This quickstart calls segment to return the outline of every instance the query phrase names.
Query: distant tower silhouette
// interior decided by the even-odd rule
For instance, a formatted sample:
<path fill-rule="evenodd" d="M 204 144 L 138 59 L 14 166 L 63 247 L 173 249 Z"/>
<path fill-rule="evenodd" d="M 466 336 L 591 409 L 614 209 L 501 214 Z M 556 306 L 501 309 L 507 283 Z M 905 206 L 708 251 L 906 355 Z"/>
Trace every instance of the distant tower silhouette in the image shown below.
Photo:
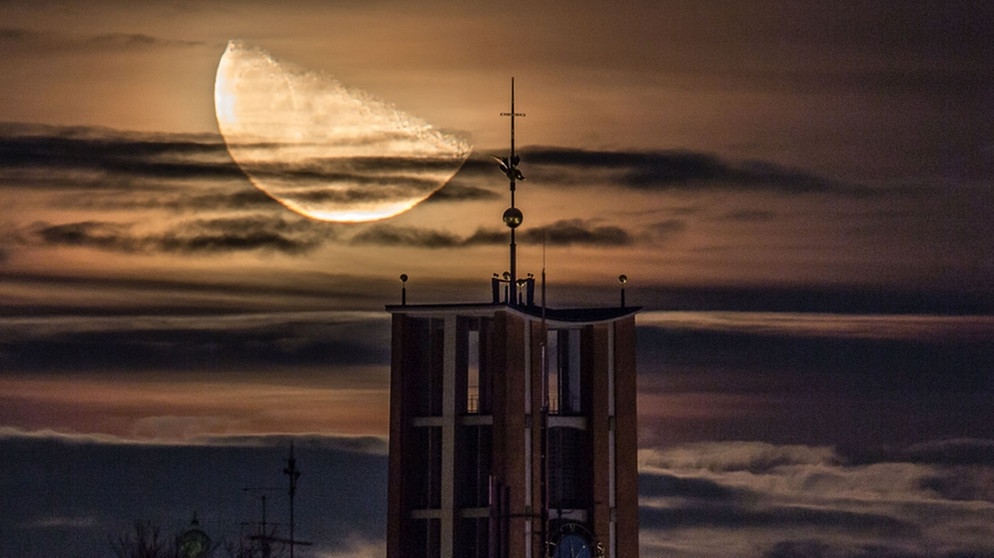
<path fill-rule="evenodd" d="M 289 540 L 290 558 L 294 558 L 295 554 L 295 546 L 300 542 L 294 540 L 295 534 L 295 500 L 296 488 L 301 472 L 296 467 L 296 460 L 294 456 L 294 446 L 291 439 L 289 454 L 286 467 L 283 472 L 288 477 L 289 485 L 288 491 L 289 501 Z"/>
<path fill-rule="evenodd" d="M 635 328 L 636 306 L 554 309 L 534 302 L 534 277 L 517 280 L 515 233 L 523 218 L 514 201 L 515 182 L 523 179 L 513 144 L 514 98 L 512 79 L 512 125 L 512 148 L 507 159 L 496 157 L 511 186 L 511 207 L 503 214 L 510 231 L 510 272 L 492 277 L 493 300 L 481 303 L 410 304 L 403 296 L 402 304 L 386 306 L 392 317 L 392 343 L 387 558 L 638 558 L 637 443 Z M 523 299 L 516 291 L 526 287 Z"/>
<path fill-rule="evenodd" d="M 289 549 L 289 557 L 294 558 L 296 546 L 312 546 L 312 542 L 295 539 L 295 497 L 297 489 L 297 483 L 302 473 L 297 467 L 297 463 L 294 453 L 294 443 L 291 439 L 286 467 L 282 471 L 288 478 L 289 526 L 289 537 L 278 536 L 276 528 L 277 524 L 267 522 L 267 493 L 278 491 L 273 487 L 244 487 L 243 491 L 251 493 L 259 497 L 261 504 L 261 521 L 255 523 L 256 533 L 246 536 L 250 544 L 248 549 L 239 550 L 239 556 L 246 555 L 254 556 L 259 555 L 263 558 L 267 558 L 273 555 L 274 545 Z M 253 525 L 248 523 L 242 526 Z"/>
<path fill-rule="evenodd" d="M 201 528 L 195 513 L 189 527 L 178 539 L 178 554 L 180 558 L 201 558 L 207 555 L 211 548 L 211 541 L 209 537 Z"/>

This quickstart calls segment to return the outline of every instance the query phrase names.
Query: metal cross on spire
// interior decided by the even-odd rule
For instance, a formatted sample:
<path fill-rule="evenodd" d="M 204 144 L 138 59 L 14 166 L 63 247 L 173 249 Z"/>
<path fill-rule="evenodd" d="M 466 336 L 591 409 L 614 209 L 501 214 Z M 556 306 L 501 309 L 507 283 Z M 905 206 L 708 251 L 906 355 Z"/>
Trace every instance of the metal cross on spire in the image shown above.
<path fill-rule="evenodd" d="M 509 157 L 500 159 L 499 164 L 502 171 L 508 178 L 510 183 L 511 203 L 511 208 L 515 207 L 514 193 L 516 180 L 524 180 L 524 177 L 517 167 L 520 161 L 515 149 L 515 116 L 526 117 L 525 113 L 521 113 L 515 112 L 514 79 L 512 76 L 511 81 L 511 89 L 510 112 L 503 112 L 499 115 L 510 117 L 510 150 Z"/>
<path fill-rule="evenodd" d="M 511 294 L 515 290 L 517 282 L 516 263 L 516 249 L 515 230 L 521 223 L 523 219 L 523 213 L 515 207 L 515 197 L 516 181 L 525 179 L 517 166 L 521 160 L 515 151 L 515 117 L 519 116 L 524 117 L 524 113 L 515 113 L 514 86 L 514 78 L 511 77 L 511 93 L 510 112 L 501 112 L 501 116 L 510 116 L 510 152 L 508 157 L 504 158 L 494 157 L 497 161 L 501 170 L 509 180 L 510 200 L 510 207 L 503 213 L 503 221 L 510 229 L 510 267 L 508 280 Z"/>

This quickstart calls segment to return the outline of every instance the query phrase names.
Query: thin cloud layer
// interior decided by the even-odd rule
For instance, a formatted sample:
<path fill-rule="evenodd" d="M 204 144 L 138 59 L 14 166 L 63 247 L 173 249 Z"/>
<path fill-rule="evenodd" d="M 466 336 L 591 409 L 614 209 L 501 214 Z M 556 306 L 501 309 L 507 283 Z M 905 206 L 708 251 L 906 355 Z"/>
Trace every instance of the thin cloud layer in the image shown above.
<path fill-rule="evenodd" d="M 398 246 L 428 248 L 449 248 L 456 247 L 462 244 L 461 240 L 453 234 L 443 231 L 428 230 L 411 227 L 399 227 L 391 225 L 375 225 L 352 237 L 351 242 L 355 244 L 368 244 L 386 246 Z"/>
<path fill-rule="evenodd" d="M 144 51 L 154 49 L 204 47 L 205 42 L 168 38 L 142 33 L 124 33 L 74 34 L 45 31 L 22 27 L 0 27 L 0 43 L 8 50 L 14 50 L 50 53 L 66 53 L 77 54 L 81 51 L 90 53 L 99 52 Z"/>
<path fill-rule="evenodd" d="M 550 147 L 533 147 L 521 149 L 522 164 L 529 172 L 528 181 L 544 186 L 566 186 L 584 184 L 655 190 L 719 188 L 766 190 L 788 194 L 828 192 L 865 195 L 869 190 L 766 161 L 728 162 L 712 154 L 684 151 L 603 151 Z M 160 135 L 129 133 L 97 128 L 59 127 L 8 123 L 0 126 L 0 154 L 4 159 L 7 174 L 14 169 L 69 169 L 157 179 L 216 179 L 245 177 L 227 155 L 221 137 L 183 134 Z M 496 167 L 489 159 L 471 157 L 452 183 L 435 194 L 436 201 L 487 200 L 497 197 L 493 186 L 481 187 L 473 184 L 483 180 L 498 185 Z M 325 173 L 338 178 L 350 167 L 360 171 L 372 164 L 377 168 L 402 169 L 425 166 L 424 160 L 382 159 L 355 160 L 344 168 L 339 160 L 314 161 L 307 176 L 318 176 Z M 279 168 L 272 168 L 273 173 L 284 172 Z"/>
<path fill-rule="evenodd" d="M 13 169 L 42 169 L 52 171 L 97 171 L 113 175 L 138 176 L 151 179 L 235 178 L 244 176 L 228 156 L 222 138 L 185 134 L 161 134 L 131 133 L 108 129 L 87 127 L 58 127 L 7 123 L 0 127 L 0 152 L 5 162 L 5 174 Z"/>
<path fill-rule="evenodd" d="M 155 370 L 215 370 L 238 370 L 266 368 L 293 369 L 317 366 L 386 365 L 389 359 L 388 324 L 384 315 L 317 312 L 309 313 L 268 314 L 172 315 L 90 317 L 82 320 L 63 316 L 43 318 L 23 317 L 0 320 L 3 341 L 0 341 L 0 358 L 8 370 L 47 372 L 59 371 L 94 372 L 116 370 L 150 371 Z"/>
<path fill-rule="evenodd" d="M 431 195 L 424 203 L 438 203 L 468 201 L 488 201 L 501 199 L 502 196 L 490 189 L 469 185 L 462 182 L 458 176 Z"/>
<path fill-rule="evenodd" d="M 578 219 L 571 219 L 557 221 L 548 225 L 528 228 L 522 235 L 523 240 L 537 245 L 546 242 L 552 245 L 562 246 L 575 245 L 620 246 L 630 244 L 633 240 L 632 236 L 622 228 L 614 225 L 602 225 Z"/>
<path fill-rule="evenodd" d="M 274 251 L 289 254 L 300 254 L 312 251 L 335 235 L 304 221 L 295 221 L 257 216 L 247 216 L 236 218 L 202 219 L 177 223 L 173 229 L 157 233 L 141 233 L 136 231 L 137 225 L 131 224 L 89 221 L 57 225 L 36 224 L 29 234 L 35 238 L 37 243 L 44 246 L 90 248 L 126 253 L 178 253 L 191 255 L 249 251 Z"/>
<path fill-rule="evenodd" d="M 376 225 L 354 236 L 351 241 L 356 244 L 370 244 L 390 246 L 404 246 L 412 248 L 467 248 L 484 245 L 502 245 L 508 243 L 508 234 L 506 230 L 481 228 L 469 236 L 461 238 L 451 233 L 443 231 L 387 225 Z M 539 225 L 524 230 L 517 238 L 521 241 L 540 246 L 543 242 L 557 246 L 569 246 L 573 245 L 610 247 L 628 245 L 634 241 L 633 236 L 620 227 L 609 225 L 602 225 L 579 219 L 557 221 L 545 226 Z"/>
<path fill-rule="evenodd" d="M 747 161 L 736 163 L 724 161 L 715 155 L 685 151 L 656 151 L 634 152 L 603 151 L 546 147 L 535 147 L 522 150 L 522 159 L 531 166 L 535 180 L 554 185 L 567 185 L 592 182 L 592 178 L 599 179 L 604 183 L 638 190 L 725 189 L 765 190 L 783 194 L 832 193 L 853 195 L 870 193 L 865 188 L 849 185 L 797 169 L 788 168 L 767 161 Z"/>
<path fill-rule="evenodd" d="M 980 556 L 994 554 L 991 521 L 994 511 L 989 468 L 889 458 L 851 463 L 851 457 L 826 447 L 790 446 L 743 442 L 705 442 L 640 452 L 643 552 L 683 557 L 720 554 L 726 556 Z M 986 451 L 990 446 L 990 440 L 959 441 L 958 446 L 970 446 Z M 954 477 L 959 479 L 954 491 L 935 490 Z"/>
<path fill-rule="evenodd" d="M 298 222 L 278 203 L 253 187 L 229 157 L 220 138 L 214 135 L 133 133 L 101 128 L 7 124 L 0 127 L 0 154 L 7 163 L 0 171 L 0 178 L 13 200 L 27 210 L 11 214 L 0 237 L 7 259 L 33 247 L 79 250 L 93 249 L 127 255 L 205 256 L 231 254 L 341 257 L 345 252 L 371 246 L 424 248 L 435 250 L 493 247 L 506 243 L 506 229 L 477 225 L 502 210 L 505 184 L 492 161 L 476 156 L 428 202 L 391 221 L 360 227 Z M 901 213 L 889 208 L 895 189 L 866 197 L 872 190 L 767 162 L 728 162 L 714 155 L 684 151 L 605 151 L 550 147 L 521 150 L 528 175 L 519 195 L 529 219 L 517 234 L 523 244 L 602 249 L 635 248 L 658 251 L 659 266 L 668 259 L 700 262 L 703 268 L 732 265 L 769 269 L 772 261 L 789 257 L 793 272 L 829 280 L 832 276 L 798 267 L 805 250 L 830 250 L 829 270 L 836 274 L 883 273 L 900 265 L 930 277 L 954 272 L 933 259 L 925 267 L 894 248 L 923 216 L 912 210 Z M 373 159 L 328 167 L 328 161 L 316 161 L 303 178 L 310 181 L 375 165 L 404 169 L 412 161 Z M 302 188 L 298 195 L 311 200 L 366 201 L 398 195 L 405 187 L 387 186 L 378 195 L 359 191 L 347 194 Z M 982 241 L 954 243 L 964 262 L 983 251 Z M 983 262 L 957 273 L 958 281 L 985 281 Z M 721 212 L 705 211 L 701 195 L 721 196 Z M 957 231 L 938 229 L 932 237 L 952 244 Z M 905 204 L 924 193 L 907 190 L 895 202 Z M 837 222 L 851 222 L 849 237 L 839 232 Z M 867 199 L 880 206 L 879 212 L 858 206 Z M 451 220 L 455 208 L 466 217 L 458 225 Z M 875 251 L 889 256 L 864 262 Z"/>

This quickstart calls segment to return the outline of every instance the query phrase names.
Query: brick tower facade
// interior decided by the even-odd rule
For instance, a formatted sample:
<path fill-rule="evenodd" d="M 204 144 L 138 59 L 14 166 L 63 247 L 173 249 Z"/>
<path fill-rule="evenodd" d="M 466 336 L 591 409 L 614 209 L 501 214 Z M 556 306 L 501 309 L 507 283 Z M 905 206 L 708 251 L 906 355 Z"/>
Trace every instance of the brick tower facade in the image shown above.
<path fill-rule="evenodd" d="M 579 557 L 638 558 L 637 455 L 635 345 L 635 310 L 629 307 L 546 310 L 543 314 L 538 306 L 497 304 L 403 305 L 386 307 L 392 315 L 391 403 L 388 508 L 388 558 L 514 558 Z"/>

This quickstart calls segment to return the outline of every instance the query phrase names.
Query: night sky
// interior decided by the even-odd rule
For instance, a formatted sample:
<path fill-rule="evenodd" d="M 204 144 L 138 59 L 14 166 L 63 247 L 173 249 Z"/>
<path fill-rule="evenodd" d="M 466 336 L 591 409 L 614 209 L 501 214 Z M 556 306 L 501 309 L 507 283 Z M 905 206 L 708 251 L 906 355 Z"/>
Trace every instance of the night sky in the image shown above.
<path fill-rule="evenodd" d="M 0 556 L 110 556 L 110 538 L 145 520 L 177 533 L 196 516 L 214 540 L 232 542 L 260 516 L 260 487 L 268 487 L 270 521 L 286 521 L 285 458 L 292 438 L 301 471 L 296 534 L 313 543 L 299 557 L 384 556 L 390 328 L 384 305 L 398 303 L 405 272 L 409 303 L 489 300 L 489 277 L 507 269 L 507 183 L 490 156 L 507 154 L 510 79 L 516 83 L 516 139 L 524 175 L 515 199 L 525 218 L 518 235 L 519 274 L 547 271 L 550 306 L 617 305 L 622 272 L 628 302 L 643 307 L 638 322 L 641 548 L 645 556 L 994 556 L 994 195 L 994 4 L 965 1 L 541 2 L 392 1 L 72 2 L 0 3 Z M 395 107 L 473 146 L 469 159 L 443 188 L 399 217 L 355 224 L 322 222 L 294 213 L 256 188 L 230 156 L 214 113 L 214 75 L 229 40 L 238 40 Z"/>

